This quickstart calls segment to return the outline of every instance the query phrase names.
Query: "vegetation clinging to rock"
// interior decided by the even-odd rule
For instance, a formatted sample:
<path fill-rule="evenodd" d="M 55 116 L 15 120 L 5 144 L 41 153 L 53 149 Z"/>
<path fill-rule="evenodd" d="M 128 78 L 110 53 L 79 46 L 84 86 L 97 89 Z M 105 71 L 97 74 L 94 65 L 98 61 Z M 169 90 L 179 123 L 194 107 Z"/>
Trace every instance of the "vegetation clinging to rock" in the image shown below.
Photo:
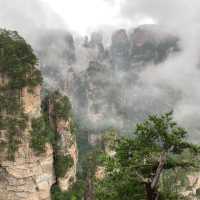
<path fill-rule="evenodd" d="M 35 66 L 37 63 L 37 59 L 30 45 L 26 43 L 26 41 L 15 31 L 11 31 L 0 29 L 0 77 L 1 81 L 0 90 L 0 129 L 2 133 L 5 132 L 7 142 L 5 142 L 3 150 L 6 148 L 8 155 L 9 160 L 14 160 L 15 153 L 17 149 L 20 142 L 22 141 L 23 137 L 22 133 L 24 132 L 28 121 L 27 117 L 24 113 L 21 92 L 23 87 L 31 88 L 36 86 L 42 83 L 42 78 L 41 73 Z"/>
<path fill-rule="evenodd" d="M 72 158 L 71 155 L 65 155 L 67 156 L 60 155 L 56 155 L 55 158 L 54 164 L 56 177 L 64 177 L 68 169 L 73 166 L 73 162 L 74 163 Z"/>
<path fill-rule="evenodd" d="M 43 115 L 42 117 L 35 119 L 32 120 L 32 124 L 31 139 L 31 146 L 37 153 L 41 153 L 45 152 L 45 145 L 48 143 L 52 143 L 54 140 L 54 134 L 52 130 L 51 130 L 49 126 L 44 119 Z"/>
<path fill-rule="evenodd" d="M 39 70 L 34 67 L 37 63 L 37 59 L 30 45 L 26 43 L 26 42 L 21 36 L 20 37 L 16 31 L 10 31 L 2 29 L 0 31 L 0 73 L 5 74 L 8 76 L 9 80 L 9 87 L 13 89 L 19 89 L 26 86 L 34 87 L 35 86 L 42 83 L 42 78 L 41 74 Z"/>
<path fill-rule="evenodd" d="M 68 120 L 70 116 L 71 112 L 71 104 L 68 98 L 69 97 L 63 96 L 61 95 L 59 91 L 55 91 L 52 95 L 51 99 L 54 107 L 54 110 L 56 119 L 59 119 Z"/>

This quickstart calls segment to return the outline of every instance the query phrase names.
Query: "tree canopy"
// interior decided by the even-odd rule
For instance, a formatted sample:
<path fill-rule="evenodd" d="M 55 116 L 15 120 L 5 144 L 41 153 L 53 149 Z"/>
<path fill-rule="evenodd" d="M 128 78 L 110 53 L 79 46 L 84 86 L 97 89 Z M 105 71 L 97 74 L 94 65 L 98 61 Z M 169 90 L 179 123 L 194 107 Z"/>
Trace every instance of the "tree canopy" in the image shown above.
<path fill-rule="evenodd" d="M 137 125 L 132 137 L 123 137 L 116 140 L 116 144 L 114 149 L 116 152 L 115 156 L 111 157 L 107 156 L 104 162 L 106 169 L 106 177 L 102 180 L 96 182 L 96 199 L 101 200 L 105 199 L 110 200 L 133 200 L 160 200 L 165 199 L 170 200 L 185 199 L 189 199 L 188 195 L 190 196 L 196 194 L 189 191 L 187 196 L 183 194 L 187 189 L 184 180 L 187 180 L 188 187 L 190 184 L 187 176 L 193 171 L 197 169 L 199 162 L 199 147 L 187 141 L 187 131 L 181 127 L 179 127 L 172 117 L 172 112 L 160 116 L 154 115 L 150 116 L 146 121 Z"/>
<path fill-rule="evenodd" d="M 10 85 L 9 86 L 14 89 L 19 89 L 25 86 L 35 86 L 42 83 L 42 77 L 40 72 L 35 66 L 37 63 L 37 59 L 30 45 L 26 43 L 26 41 L 15 31 L 10 31 L 2 29 L 0 29 L 0 73 L 5 74 L 9 77 L 10 81 Z"/>

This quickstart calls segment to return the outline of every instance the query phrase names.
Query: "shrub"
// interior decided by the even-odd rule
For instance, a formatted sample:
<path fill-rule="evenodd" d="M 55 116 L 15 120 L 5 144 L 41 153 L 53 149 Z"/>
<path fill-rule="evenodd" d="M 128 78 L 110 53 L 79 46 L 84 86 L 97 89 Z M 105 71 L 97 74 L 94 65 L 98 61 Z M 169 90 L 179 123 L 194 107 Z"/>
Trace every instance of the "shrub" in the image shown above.
<path fill-rule="evenodd" d="M 5 74 L 10 78 L 9 87 L 15 89 L 19 89 L 26 86 L 35 86 L 42 83 L 42 77 L 40 71 L 38 70 L 33 66 L 37 64 L 37 59 L 33 52 L 33 51 L 30 45 L 26 43 L 26 42 L 23 38 L 19 36 L 17 32 L 4 30 L 0 29 L 0 72 Z"/>
<path fill-rule="evenodd" d="M 52 185 L 51 192 L 51 199 L 54 200 L 66 200 L 65 196 L 65 192 L 64 194 L 60 189 L 59 186 L 55 185 L 53 187 Z"/>
<path fill-rule="evenodd" d="M 68 169 L 73 166 L 73 160 L 71 156 L 69 155 L 65 156 L 61 155 L 56 155 L 55 157 L 54 164 L 56 177 L 64 177 Z"/>
<path fill-rule="evenodd" d="M 59 118 L 66 119 L 66 121 L 69 117 L 71 109 L 71 105 L 68 98 L 65 96 L 61 98 L 60 98 L 55 101 L 55 110 L 57 118 Z"/>
<path fill-rule="evenodd" d="M 68 98 L 69 97 L 63 96 L 58 92 L 60 91 L 56 91 L 52 94 L 50 94 L 48 98 L 49 98 L 52 103 L 54 107 L 54 114 L 56 118 L 57 119 L 61 119 L 68 120 L 71 114 L 71 104 Z"/>
<path fill-rule="evenodd" d="M 58 185 L 53 185 L 51 189 L 51 200 L 78 200 L 82 199 L 82 198 L 84 195 L 85 185 L 85 181 L 81 180 L 80 180 L 76 182 L 70 190 L 66 192 L 62 192 L 59 187 Z"/>
<path fill-rule="evenodd" d="M 52 142 L 53 138 L 54 138 L 54 134 L 51 130 L 48 125 L 45 121 L 43 117 L 42 115 L 42 117 L 35 119 L 32 120 L 32 124 L 31 139 L 31 146 L 37 153 L 41 153 L 45 152 L 45 144 L 51 142 Z"/>

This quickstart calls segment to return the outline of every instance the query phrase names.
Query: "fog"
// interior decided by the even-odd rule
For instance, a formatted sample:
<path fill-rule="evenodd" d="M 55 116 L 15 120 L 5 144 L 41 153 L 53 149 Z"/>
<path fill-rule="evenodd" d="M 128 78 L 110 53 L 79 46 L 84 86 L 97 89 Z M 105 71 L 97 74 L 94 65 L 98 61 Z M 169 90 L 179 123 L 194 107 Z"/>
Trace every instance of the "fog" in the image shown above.
<path fill-rule="evenodd" d="M 200 137 L 199 131 L 200 129 L 200 95 L 199 91 L 200 75 L 199 67 L 200 29 L 200 17 L 198 13 L 200 9 L 200 2 L 197 0 L 172 0 L 168 1 L 152 0 L 136 0 L 108 1 L 109 4 L 116 4 L 120 5 L 120 9 L 115 24 L 106 22 L 95 28 L 95 32 L 101 33 L 102 39 L 101 44 L 103 44 L 105 54 L 103 58 L 99 58 L 100 53 L 99 45 L 86 48 L 84 46 L 85 39 L 71 28 L 70 23 L 57 12 L 53 11 L 51 7 L 44 1 L 32 0 L 0 0 L 1 11 L 0 16 L 1 27 L 16 30 L 25 37 L 28 42 L 31 43 L 36 53 L 40 57 L 41 68 L 44 74 L 45 80 L 45 86 L 51 89 L 59 88 L 62 92 L 70 97 L 77 117 L 87 125 L 95 129 L 112 126 L 122 129 L 129 124 L 128 129 L 134 126 L 134 124 L 144 119 L 147 115 L 155 113 L 162 113 L 167 111 L 174 110 L 174 116 L 176 120 L 190 132 L 190 137 L 193 141 L 197 141 Z M 142 23 L 154 23 L 160 25 L 154 34 L 157 41 L 169 36 L 180 38 L 178 44 L 181 50 L 176 53 L 170 53 L 162 62 L 156 63 L 151 61 L 138 65 L 134 59 L 127 64 L 125 55 L 122 62 L 119 57 L 114 57 L 112 54 L 113 42 L 111 37 L 117 29 L 123 28 L 127 28 L 128 44 L 132 42 L 131 37 L 132 30 Z M 89 68 L 91 61 L 96 62 L 101 65 L 101 70 L 92 74 Z M 129 65 L 129 69 L 123 70 L 123 66 Z M 99 108 L 94 112 L 94 104 Z M 92 38 L 90 34 L 88 39 L 91 43 Z M 125 45 L 123 51 L 130 48 Z M 132 59 L 130 55 L 126 59 Z"/>
<path fill-rule="evenodd" d="M 148 1 L 142 0 L 130 1 L 126 0 L 122 7 L 122 13 L 124 17 L 135 19 L 135 13 L 142 16 L 149 16 L 156 20 L 156 22 L 176 33 L 181 39 L 182 53 L 178 56 L 174 58 L 172 57 L 158 67 L 154 68 L 150 67 L 143 71 L 140 75 L 141 80 L 145 80 L 145 84 L 150 85 L 154 88 L 163 85 L 173 88 L 181 93 L 181 98 L 173 107 L 175 118 L 184 126 L 195 129 L 195 133 L 193 133 L 194 138 L 199 138 L 199 126 L 197 122 L 200 118 L 199 111 L 199 104 L 200 100 L 199 89 L 200 74 L 198 68 L 199 64 L 200 30 L 200 18 L 198 13 L 200 6 L 200 2 L 196 0 L 189 1 L 185 0 L 166 1 L 152 0 Z"/>
<path fill-rule="evenodd" d="M 55 12 L 51 10 L 50 6 L 42 1 L 38 0 L 30 1 L 32 0 L 9 0 L 3 1 L 5 0 L 0 0 L 0 5 L 1 9 L 0 16 L 0 22 L 1 28 L 4 28 L 13 30 L 17 30 L 27 41 L 33 45 L 35 45 L 35 43 L 42 32 L 46 30 L 65 29 L 67 28 L 65 23 Z"/>

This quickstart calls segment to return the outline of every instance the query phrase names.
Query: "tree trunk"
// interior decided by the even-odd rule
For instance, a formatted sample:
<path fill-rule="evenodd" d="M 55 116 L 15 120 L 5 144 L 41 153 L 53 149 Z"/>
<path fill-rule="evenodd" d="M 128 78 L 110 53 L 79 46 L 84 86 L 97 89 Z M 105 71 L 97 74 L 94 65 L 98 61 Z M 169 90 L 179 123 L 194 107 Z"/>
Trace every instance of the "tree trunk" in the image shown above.
<path fill-rule="evenodd" d="M 151 181 L 147 183 L 145 183 L 145 185 L 147 196 L 147 200 L 159 200 L 159 193 L 157 189 L 158 187 L 160 177 L 164 168 L 164 167 L 166 160 L 166 154 L 164 153 L 163 152 L 160 156 L 160 157 L 159 161 L 158 166 L 154 175 L 151 179 Z"/>
<path fill-rule="evenodd" d="M 145 185 L 147 196 L 147 200 L 159 200 L 159 194 L 157 190 L 158 189 L 152 189 L 151 187 L 151 183 L 146 183 Z"/>

